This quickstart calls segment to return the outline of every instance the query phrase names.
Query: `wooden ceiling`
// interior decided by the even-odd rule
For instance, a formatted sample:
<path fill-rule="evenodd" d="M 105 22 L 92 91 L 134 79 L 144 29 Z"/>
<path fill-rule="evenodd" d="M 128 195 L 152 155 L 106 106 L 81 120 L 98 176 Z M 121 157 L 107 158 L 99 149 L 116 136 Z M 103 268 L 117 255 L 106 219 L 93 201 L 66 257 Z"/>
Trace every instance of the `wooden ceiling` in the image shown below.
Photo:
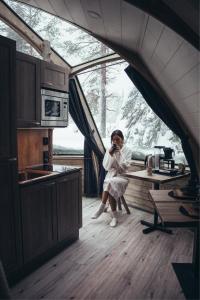
<path fill-rule="evenodd" d="M 101 40 L 126 59 L 132 64 L 136 63 L 136 57 L 143 63 L 144 74 L 148 73 L 152 75 L 152 80 L 157 84 L 166 96 L 166 99 L 179 116 L 185 126 L 185 130 L 189 133 L 200 146 L 200 106 L 199 65 L 200 61 L 198 48 L 199 36 L 199 30 L 198 26 L 199 16 L 199 8 L 197 0 L 178 0 L 174 1 L 170 0 L 150 0 L 146 1 L 138 0 L 45 0 L 41 1 L 37 0 L 21 0 L 21 2 L 28 4 L 60 17 L 82 28 Z M 172 24 L 168 23 L 169 18 L 173 19 Z M 167 19 L 164 13 L 166 10 L 168 14 Z M 175 28 L 174 24 L 180 25 Z"/>

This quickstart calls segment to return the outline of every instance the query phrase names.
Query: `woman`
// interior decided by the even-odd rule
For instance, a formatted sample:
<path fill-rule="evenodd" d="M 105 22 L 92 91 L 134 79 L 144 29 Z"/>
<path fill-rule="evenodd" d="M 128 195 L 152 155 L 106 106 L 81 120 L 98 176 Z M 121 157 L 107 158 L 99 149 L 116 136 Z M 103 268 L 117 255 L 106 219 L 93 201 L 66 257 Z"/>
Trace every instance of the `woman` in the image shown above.
<path fill-rule="evenodd" d="M 106 151 L 103 162 L 103 165 L 106 171 L 108 171 L 104 181 L 103 189 L 102 200 L 101 204 L 98 210 L 92 218 L 95 219 L 99 217 L 104 210 L 106 205 L 107 200 L 108 198 L 112 211 L 112 220 L 110 224 L 111 227 L 115 227 L 117 224 L 117 216 L 116 207 L 118 199 L 123 195 L 128 184 L 128 179 L 119 176 L 126 171 L 128 166 L 131 159 L 131 152 L 129 148 L 124 145 L 124 138 L 123 133 L 119 130 L 115 130 L 111 135 L 111 144 L 112 144 L 111 148 Z"/>

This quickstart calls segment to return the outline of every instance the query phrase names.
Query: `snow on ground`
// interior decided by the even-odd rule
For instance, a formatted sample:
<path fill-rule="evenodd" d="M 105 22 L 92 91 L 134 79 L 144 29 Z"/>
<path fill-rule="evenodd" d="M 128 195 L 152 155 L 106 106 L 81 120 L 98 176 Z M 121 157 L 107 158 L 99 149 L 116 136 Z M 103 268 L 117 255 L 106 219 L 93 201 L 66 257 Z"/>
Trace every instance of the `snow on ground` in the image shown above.
<path fill-rule="evenodd" d="M 83 149 L 84 145 L 84 138 L 83 136 L 74 124 L 69 124 L 69 126 L 65 128 L 57 128 L 53 130 L 53 144 L 55 145 L 59 145 L 67 148 L 78 149 Z"/>

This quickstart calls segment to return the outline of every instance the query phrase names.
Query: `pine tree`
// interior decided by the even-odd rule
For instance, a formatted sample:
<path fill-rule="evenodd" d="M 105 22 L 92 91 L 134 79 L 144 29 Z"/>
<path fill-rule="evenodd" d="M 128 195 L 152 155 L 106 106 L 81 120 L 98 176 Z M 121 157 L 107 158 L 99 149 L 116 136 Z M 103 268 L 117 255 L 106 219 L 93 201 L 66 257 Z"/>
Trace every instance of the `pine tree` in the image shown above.
<path fill-rule="evenodd" d="M 29 6 L 9 0 L 5 0 L 6 3 L 24 20 L 29 26 L 33 28 L 37 27 L 40 22 L 41 17 L 41 13 L 39 10 Z M 20 35 L 11 28 L 5 24 L 3 23 L 2 23 L 0 28 L 1 32 L 4 32 L 7 37 L 16 41 L 17 50 L 31 55 L 38 56 L 40 56 L 39 55 L 30 44 L 25 41 Z"/>
<path fill-rule="evenodd" d="M 180 149 L 180 141 L 178 137 L 172 132 L 152 110 L 148 105 L 138 90 L 135 88 L 129 93 L 128 100 L 122 109 L 123 113 L 122 114 L 122 119 L 126 120 L 126 125 L 127 131 L 126 138 L 127 142 L 137 146 L 139 148 L 147 148 L 145 149 L 151 148 L 156 145 L 160 136 L 164 136 L 167 133 L 171 133 L 170 141 L 176 149 Z"/>

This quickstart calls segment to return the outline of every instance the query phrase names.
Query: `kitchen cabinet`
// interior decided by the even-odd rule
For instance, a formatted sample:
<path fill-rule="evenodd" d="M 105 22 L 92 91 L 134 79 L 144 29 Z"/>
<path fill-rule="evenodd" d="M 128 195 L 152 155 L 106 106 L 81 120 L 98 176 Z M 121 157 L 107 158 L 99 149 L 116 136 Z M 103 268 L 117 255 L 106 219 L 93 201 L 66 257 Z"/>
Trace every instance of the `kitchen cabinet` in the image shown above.
<path fill-rule="evenodd" d="M 45 88 L 49 88 L 55 90 L 61 91 L 68 92 L 68 75 L 66 69 L 60 66 L 45 61 L 41 61 L 41 87 Z"/>
<path fill-rule="evenodd" d="M 0 124 L 0 200 L 0 258 L 2 261 L 7 277 L 13 271 L 17 269 L 21 263 L 20 232 L 19 200 L 18 195 L 17 170 L 17 161 L 16 157 L 17 153 L 16 146 L 16 119 L 15 96 L 16 47 L 16 43 L 9 39 L 0 36 L 0 85 L 1 89 L 0 96 L 0 109 L 1 113 Z"/>
<path fill-rule="evenodd" d="M 49 257 L 54 250 L 64 247 L 67 243 L 77 239 L 78 237 L 78 230 L 82 223 L 82 213 L 81 172 L 79 170 L 68 174 L 64 174 L 60 176 L 54 176 L 38 182 L 33 182 L 26 185 L 21 184 L 20 187 L 21 213 L 23 256 L 24 267 L 40 260 L 45 257 Z"/>
<path fill-rule="evenodd" d="M 0 202 L 0 257 L 2 261 L 7 275 L 14 271 L 18 268 L 21 263 L 20 233 L 19 207 L 19 205 L 16 190 L 17 192 L 16 173 L 16 161 L 12 161 L 8 162 L 0 162 L 0 189 L 1 193 Z"/>
<path fill-rule="evenodd" d="M 16 59 L 16 90 L 17 112 L 17 128 L 28 128 L 41 127 L 41 88 L 44 88 L 61 91 L 68 91 L 68 75 L 66 69 L 60 66 L 39 59 L 29 55 L 23 53 L 17 52 Z"/>
<path fill-rule="evenodd" d="M 62 176 L 64 177 L 58 179 L 56 184 L 57 192 L 57 206 L 58 228 L 58 240 L 60 241 L 64 240 L 68 238 L 72 235 L 76 233 L 80 226 L 81 222 L 80 220 L 81 212 L 80 213 L 81 205 L 80 200 L 81 196 L 80 181 L 81 181 L 80 172 L 76 173 L 66 176 Z"/>
<path fill-rule="evenodd" d="M 34 57 L 27 55 L 23 53 L 17 52 L 16 59 L 16 90 L 17 112 L 17 128 L 37 127 L 41 126 L 40 125 L 41 100 L 40 91 L 40 60 Z"/>
<path fill-rule="evenodd" d="M 42 254 L 50 248 L 55 244 L 57 238 L 56 231 L 56 214 L 55 191 L 55 183 L 56 182 L 52 181 L 47 182 L 35 184 L 21 188 L 21 211 L 22 229 L 23 251 L 24 263 L 25 263 Z"/>

